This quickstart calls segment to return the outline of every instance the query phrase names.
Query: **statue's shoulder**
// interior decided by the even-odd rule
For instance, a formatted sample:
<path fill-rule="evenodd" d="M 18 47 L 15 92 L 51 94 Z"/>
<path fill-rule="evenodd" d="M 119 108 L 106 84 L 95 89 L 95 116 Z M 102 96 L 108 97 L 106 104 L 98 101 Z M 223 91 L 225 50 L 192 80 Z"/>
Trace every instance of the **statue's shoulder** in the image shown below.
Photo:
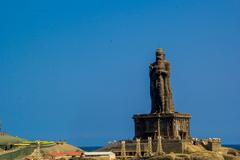
<path fill-rule="evenodd" d="M 152 63 L 149 65 L 150 70 L 151 69 L 154 69 L 156 66 L 156 62 Z"/>
<path fill-rule="evenodd" d="M 171 66 L 170 65 L 170 62 L 166 60 L 164 62 L 167 67 Z"/>
<path fill-rule="evenodd" d="M 164 63 L 170 65 L 170 62 L 168 60 L 164 60 Z"/>
<path fill-rule="evenodd" d="M 166 60 L 165 63 L 166 70 L 170 71 L 170 62 Z"/>
<path fill-rule="evenodd" d="M 150 63 L 149 67 L 151 67 L 151 68 L 156 66 L 156 62 L 152 62 L 154 63 Z"/>

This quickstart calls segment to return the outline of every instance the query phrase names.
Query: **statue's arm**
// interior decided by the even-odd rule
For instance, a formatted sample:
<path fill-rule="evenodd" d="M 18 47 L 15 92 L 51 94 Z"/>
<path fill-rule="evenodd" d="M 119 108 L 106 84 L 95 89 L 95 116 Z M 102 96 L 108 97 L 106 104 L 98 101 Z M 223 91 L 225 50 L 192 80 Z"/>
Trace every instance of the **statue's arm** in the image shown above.
<path fill-rule="evenodd" d="M 154 68 L 154 64 L 150 64 L 149 67 L 149 72 L 150 78 L 152 75 L 152 73 Z"/>
<path fill-rule="evenodd" d="M 150 64 L 149 67 L 150 71 L 152 71 L 154 67 L 154 64 Z"/>
<path fill-rule="evenodd" d="M 166 70 L 170 76 L 170 63 L 167 61 L 165 64 Z"/>

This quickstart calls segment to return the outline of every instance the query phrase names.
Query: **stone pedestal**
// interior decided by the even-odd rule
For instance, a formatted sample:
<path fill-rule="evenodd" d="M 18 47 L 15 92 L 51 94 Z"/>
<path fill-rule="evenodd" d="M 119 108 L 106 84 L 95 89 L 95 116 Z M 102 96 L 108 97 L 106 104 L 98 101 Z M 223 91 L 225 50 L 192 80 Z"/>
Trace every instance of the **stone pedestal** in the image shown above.
<path fill-rule="evenodd" d="M 164 139 L 174 139 L 178 140 L 183 139 L 189 139 L 190 137 L 190 118 L 191 118 L 190 114 L 172 113 L 160 113 L 156 114 L 138 114 L 133 116 L 133 117 L 135 124 L 135 138 L 148 139 L 148 137 L 152 137 L 153 139 L 157 139 L 158 133 L 158 124 L 159 122 L 160 130 L 160 136 Z"/>

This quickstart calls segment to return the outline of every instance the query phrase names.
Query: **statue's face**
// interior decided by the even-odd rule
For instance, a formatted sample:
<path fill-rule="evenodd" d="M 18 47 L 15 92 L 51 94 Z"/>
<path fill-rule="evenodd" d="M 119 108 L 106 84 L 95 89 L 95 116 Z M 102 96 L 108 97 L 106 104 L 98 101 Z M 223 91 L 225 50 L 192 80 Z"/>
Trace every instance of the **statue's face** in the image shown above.
<path fill-rule="evenodd" d="M 164 60 L 165 59 L 165 55 L 163 54 L 158 54 L 157 57 L 157 61 L 160 60 Z"/>

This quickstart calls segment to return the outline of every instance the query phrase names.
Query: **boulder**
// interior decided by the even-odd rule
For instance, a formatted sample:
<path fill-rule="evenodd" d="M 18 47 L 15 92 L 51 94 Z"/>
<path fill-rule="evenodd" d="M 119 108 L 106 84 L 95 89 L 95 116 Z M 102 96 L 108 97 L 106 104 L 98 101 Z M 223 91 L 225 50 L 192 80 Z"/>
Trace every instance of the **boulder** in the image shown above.
<path fill-rule="evenodd" d="M 191 160 L 224 160 L 224 157 L 220 154 L 216 152 L 204 151 L 206 152 L 199 152 L 193 153 L 189 156 L 191 156 Z"/>

